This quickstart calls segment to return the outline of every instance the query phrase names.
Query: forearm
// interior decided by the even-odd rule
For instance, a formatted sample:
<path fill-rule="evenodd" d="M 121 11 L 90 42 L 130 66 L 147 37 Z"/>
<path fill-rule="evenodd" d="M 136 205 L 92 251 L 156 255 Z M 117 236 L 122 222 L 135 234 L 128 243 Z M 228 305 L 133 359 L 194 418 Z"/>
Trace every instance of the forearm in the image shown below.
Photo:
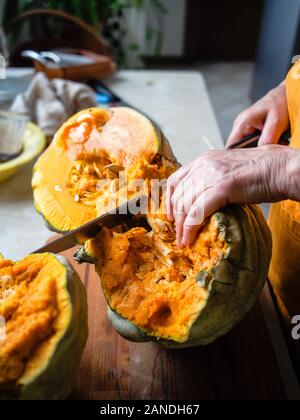
<path fill-rule="evenodd" d="M 288 153 L 289 157 L 286 168 L 286 175 L 285 179 L 284 192 L 287 199 L 289 199 L 300 202 L 300 149 L 289 148 Z"/>
<path fill-rule="evenodd" d="M 276 202 L 288 199 L 300 202 L 300 149 L 297 149 L 284 146 L 274 145 L 270 145 L 261 147 L 257 149 L 253 149 L 253 156 L 247 150 L 246 157 L 250 160 L 247 162 L 240 161 L 240 170 L 236 171 L 234 177 L 233 187 L 227 191 L 227 195 L 229 203 L 237 203 L 244 204 L 268 202 Z"/>
<path fill-rule="evenodd" d="M 175 219 L 179 244 L 188 244 L 192 239 L 199 226 L 203 220 L 219 209 L 229 204 L 258 204 L 264 202 L 276 202 L 287 199 L 295 200 L 300 202 L 300 150 L 278 145 L 270 145 L 257 148 L 249 149 L 217 150 L 204 153 L 192 163 L 182 168 L 169 178 L 166 199 L 169 219 Z"/>

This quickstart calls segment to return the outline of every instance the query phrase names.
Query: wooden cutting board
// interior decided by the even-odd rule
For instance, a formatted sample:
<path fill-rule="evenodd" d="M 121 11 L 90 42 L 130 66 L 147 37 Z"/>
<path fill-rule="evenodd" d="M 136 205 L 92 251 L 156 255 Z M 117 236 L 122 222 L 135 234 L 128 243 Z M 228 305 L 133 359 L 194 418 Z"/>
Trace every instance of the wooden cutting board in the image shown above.
<path fill-rule="evenodd" d="M 277 400 L 287 399 L 286 388 L 277 362 L 267 326 L 259 302 L 255 306 L 242 322 L 227 335 L 209 346 L 180 350 L 166 350 L 154 343 L 137 344 L 129 342 L 119 336 L 112 327 L 107 317 L 107 306 L 102 293 L 99 279 L 91 265 L 73 263 L 87 289 L 89 305 L 89 337 L 79 369 L 71 399 L 90 400 L 115 399 L 141 399 L 178 400 L 182 399 L 197 400 L 241 399 L 256 400 L 266 399 Z M 73 249 L 62 254 L 72 262 Z"/>

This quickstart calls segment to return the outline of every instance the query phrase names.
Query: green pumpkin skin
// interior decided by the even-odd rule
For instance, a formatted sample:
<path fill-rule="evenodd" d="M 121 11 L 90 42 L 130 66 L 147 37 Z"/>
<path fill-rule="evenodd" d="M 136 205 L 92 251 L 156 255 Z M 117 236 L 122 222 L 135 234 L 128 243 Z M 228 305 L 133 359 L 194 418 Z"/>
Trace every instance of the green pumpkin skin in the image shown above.
<path fill-rule="evenodd" d="M 260 209 L 256 206 L 245 206 L 231 205 L 211 216 L 217 218 L 220 230 L 224 233 L 226 240 L 230 247 L 229 254 L 218 263 L 211 272 L 200 272 L 197 277 L 202 286 L 206 285 L 210 293 L 207 304 L 191 327 L 189 337 L 186 342 L 180 343 L 170 340 L 160 339 L 151 335 L 110 309 L 108 311 L 108 316 L 117 332 L 123 337 L 131 341 L 139 342 L 154 341 L 166 347 L 173 348 L 181 348 L 207 345 L 229 332 L 252 308 L 261 292 L 266 280 L 271 256 L 272 243 L 270 231 Z"/>
<path fill-rule="evenodd" d="M 65 287 L 68 293 L 72 310 L 70 319 L 61 338 L 57 343 L 49 361 L 43 369 L 36 375 L 25 383 L 19 383 L 8 388 L 2 387 L 0 390 L 0 399 L 5 400 L 11 399 L 16 400 L 62 400 L 66 399 L 72 390 L 76 372 L 81 359 L 88 335 L 88 325 L 87 298 L 85 289 L 78 275 L 64 257 L 52 255 L 66 268 L 65 283 Z"/>

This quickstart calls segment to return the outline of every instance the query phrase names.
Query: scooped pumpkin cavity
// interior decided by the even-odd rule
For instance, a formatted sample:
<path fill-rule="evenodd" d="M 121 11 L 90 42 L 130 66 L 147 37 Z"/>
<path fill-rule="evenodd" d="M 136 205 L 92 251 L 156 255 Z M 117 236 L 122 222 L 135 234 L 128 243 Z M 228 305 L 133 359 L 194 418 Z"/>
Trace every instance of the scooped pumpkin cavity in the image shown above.
<path fill-rule="evenodd" d="M 207 302 L 209 295 L 208 290 L 197 282 L 197 273 L 203 270 L 210 271 L 227 253 L 228 247 L 223 234 L 219 232 L 216 220 L 213 219 L 203 227 L 202 231 L 192 246 L 179 249 L 176 244 L 174 227 L 170 228 L 169 223 L 159 218 L 147 218 L 154 229 L 149 232 L 143 228 L 136 227 L 126 231 L 126 226 L 121 226 L 112 230 L 104 229 L 89 245 L 97 257 L 96 268 L 101 280 L 104 293 L 110 305 L 111 309 L 152 335 L 156 337 L 182 342 L 188 339 L 190 328 Z M 154 234 L 155 230 L 160 230 L 161 234 Z"/>

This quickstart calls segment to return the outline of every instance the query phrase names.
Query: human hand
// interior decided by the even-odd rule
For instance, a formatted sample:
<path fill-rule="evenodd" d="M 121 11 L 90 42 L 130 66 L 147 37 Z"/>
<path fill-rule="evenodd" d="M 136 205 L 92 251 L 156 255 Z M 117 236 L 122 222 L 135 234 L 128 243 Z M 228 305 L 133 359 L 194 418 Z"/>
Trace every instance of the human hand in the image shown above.
<path fill-rule="evenodd" d="M 272 90 L 265 96 L 239 115 L 234 122 L 232 131 L 227 141 L 227 147 L 237 142 L 246 136 L 258 130 L 262 132 L 259 142 L 259 146 L 278 143 L 281 136 L 289 127 L 289 118 L 286 94 L 286 90 L 285 81 L 279 85 L 279 86 Z"/>
<path fill-rule="evenodd" d="M 296 199 L 300 200 L 300 151 L 283 146 L 275 145 L 270 145 L 258 148 L 248 149 L 220 150 L 214 150 L 206 152 L 190 164 L 181 168 L 168 179 L 166 198 L 166 207 L 168 219 L 176 223 L 177 242 L 179 246 L 190 244 L 194 239 L 200 226 L 206 218 L 229 203 L 246 204 L 279 201 L 286 198 Z"/>

